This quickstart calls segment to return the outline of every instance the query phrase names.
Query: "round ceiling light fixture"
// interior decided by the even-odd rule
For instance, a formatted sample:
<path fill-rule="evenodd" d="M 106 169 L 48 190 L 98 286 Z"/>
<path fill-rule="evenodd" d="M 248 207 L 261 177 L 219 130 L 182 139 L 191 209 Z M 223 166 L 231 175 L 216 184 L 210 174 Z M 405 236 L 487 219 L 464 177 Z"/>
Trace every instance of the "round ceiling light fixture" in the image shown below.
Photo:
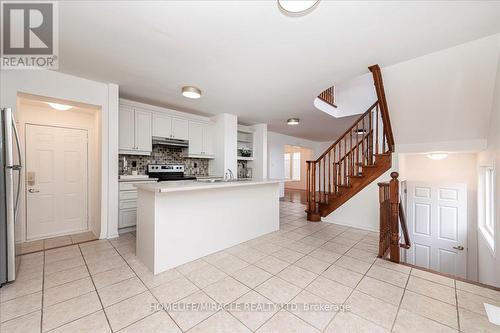
<path fill-rule="evenodd" d="M 48 102 L 47 104 L 53 108 L 54 109 L 62 111 L 66 111 L 72 108 L 72 106 L 68 105 L 61 104 L 57 103 Z"/>
<path fill-rule="evenodd" d="M 277 0 L 279 9 L 286 14 L 296 16 L 303 15 L 307 14 L 315 8 L 319 2 L 319 0 Z"/>
<path fill-rule="evenodd" d="M 290 125 L 294 126 L 299 124 L 300 122 L 299 118 L 290 118 L 287 120 L 287 124 Z"/>
<path fill-rule="evenodd" d="M 200 89 L 193 86 L 185 86 L 181 88 L 182 94 L 182 95 L 187 98 L 196 99 L 200 98 L 202 93 Z"/>
<path fill-rule="evenodd" d="M 448 157 L 448 153 L 442 152 L 432 152 L 427 154 L 427 157 L 434 160 L 442 160 Z"/>

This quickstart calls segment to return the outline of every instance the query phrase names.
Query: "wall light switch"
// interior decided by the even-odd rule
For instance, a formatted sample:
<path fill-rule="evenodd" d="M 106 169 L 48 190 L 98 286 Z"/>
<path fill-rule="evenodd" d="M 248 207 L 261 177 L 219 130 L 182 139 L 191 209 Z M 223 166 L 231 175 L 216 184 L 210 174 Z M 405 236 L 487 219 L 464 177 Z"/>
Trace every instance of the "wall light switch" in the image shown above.
<path fill-rule="evenodd" d="M 36 181 L 35 172 L 28 172 L 27 175 L 27 180 L 28 186 L 34 186 Z"/>

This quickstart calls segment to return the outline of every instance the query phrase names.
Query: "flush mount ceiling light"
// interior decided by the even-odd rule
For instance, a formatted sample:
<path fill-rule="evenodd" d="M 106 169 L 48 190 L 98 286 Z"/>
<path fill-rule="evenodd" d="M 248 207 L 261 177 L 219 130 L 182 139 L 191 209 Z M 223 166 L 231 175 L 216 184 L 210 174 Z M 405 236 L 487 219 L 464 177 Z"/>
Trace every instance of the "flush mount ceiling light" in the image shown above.
<path fill-rule="evenodd" d="M 293 125 L 298 125 L 300 121 L 299 118 L 290 118 L 287 120 L 287 124 L 290 125 L 295 126 Z"/>
<path fill-rule="evenodd" d="M 434 153 L 429 153 L 428 152 L 427 157 L 434 160 L 442 160 L 448 157 L 448 153 L 440 152 L 432 152 Z"/>
<path fill-rule="evenodd" d="M 50 102 L 46 104 L 50 105 L 53 108 L 57 110 L 64 111 L 66 111 L 72 108 L 72 106 L 68 105 L 61 104 L 57 103 L 52 103 Z"/>
<path fill-rule="evenodd" d="M 363 135 L 367 133 L 368 132 L 364 129 L 356 129 L 355 128 L 354 133 L 358 135 Z"/>
<path fill-rule="evenodd" d="M 286 14 L 295 16 L 300 15 L 304 15 L 310 12 L 316 7 L 320 0 L 278 0 L 278 6 L 281 11 Z"/>
<path fill-rule="evenodd" d="M 196 99 L 200 98 L 201 96 L 201 90 L 198 88 L 191 86 L 186 86 L 182 87 L 182 95 L 187 98 Z"/>

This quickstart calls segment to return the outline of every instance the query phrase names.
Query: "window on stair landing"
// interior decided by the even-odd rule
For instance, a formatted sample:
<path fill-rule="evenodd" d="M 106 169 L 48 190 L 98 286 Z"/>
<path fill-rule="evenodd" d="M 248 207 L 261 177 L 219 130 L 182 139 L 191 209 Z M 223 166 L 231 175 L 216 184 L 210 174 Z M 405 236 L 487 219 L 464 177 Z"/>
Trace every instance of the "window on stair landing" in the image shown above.
<path fill-rule="evenodd" d="M 481 166 L 479 172 L 478 196 L 479 228 L 480 232 L 488 244 L 493 254 L 495 250 L 495 228 L 496 222 L 495 191 L 495 168 L 492 166 Z"/>
<path fill-rule="evenodd" d="M 300 181 L 301 179 L 301 156 L 300 152 L 295 152 L 291 153 L 285 153 L 284 156 L 285 178 L 285 180 L 292 181 Z"/>

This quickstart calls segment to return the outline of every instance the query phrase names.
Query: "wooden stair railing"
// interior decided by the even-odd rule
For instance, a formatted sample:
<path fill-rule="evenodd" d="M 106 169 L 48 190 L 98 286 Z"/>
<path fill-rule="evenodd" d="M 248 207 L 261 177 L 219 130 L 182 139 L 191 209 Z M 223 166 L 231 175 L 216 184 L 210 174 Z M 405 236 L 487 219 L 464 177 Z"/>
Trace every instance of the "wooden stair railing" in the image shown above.
<path fill-rule="evenodd" d="M 336 102 L 335 99 L 335 90 L 334 86 L 333 86 L 329 88 L 320 93 L 320 95 L 318 95 L 318 98 L 335 108 L 337 108 Z"/>
<path fill-rule="evenodd" d="M 377 100 L 316 160 L 308 161 L 306 166 L 307 172 L 307 205 L 306 212 L 309 221 L 317 221 L 339 207 L 375 179 L 391 167 L 391 154 L 394 150 L 394 142 L 380 68 L 377 64 L 368 68 L 372 72 Z"/>
<path fill-rule="evenodd" d="M 408 232 L 405 216 L 399 194 L 399 183 L 398 179 L 399 174 L 396 172 L 391 172 L 391 182 L 378 183 L 379 189 L 380 214 L 379 245 L 378 257 L 384 257 L 388 254 L 391 261 L 398 263 L 400 262 L 400 248 L 409 249 L 411 245 Z M 400 223 L 403 234 L 404 243 L 400 243 L 400 238 L 399 227 Z"/>

